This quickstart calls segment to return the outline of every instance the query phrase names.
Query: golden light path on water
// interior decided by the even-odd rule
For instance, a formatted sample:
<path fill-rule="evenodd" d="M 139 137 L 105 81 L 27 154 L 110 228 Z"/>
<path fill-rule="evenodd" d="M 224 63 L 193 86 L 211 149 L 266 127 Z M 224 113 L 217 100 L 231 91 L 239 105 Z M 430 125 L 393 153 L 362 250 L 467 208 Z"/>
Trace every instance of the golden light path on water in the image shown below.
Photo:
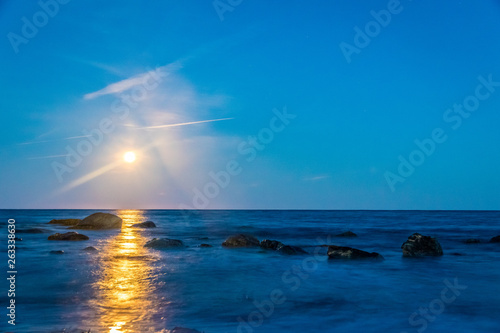
<path fill-rule="evenodd" d="M 95 299 L 91 301 L 91 307 L 95 310 L 96 320 L 91 327 L 96 325 L 110 333 L 150 332 L 147 328 L 153 322 L 152 318 L 157 312 L 159 308 L 155 301 L 155 284 L 152 264 L 155 260 L 144 246 L 146 239 L 141 234 L 140 229 L 132 228 L 132 224 L 146 221 L 140 210 L 127 210 L 117 212 L 123 221 L 121 233 L 106 240 L 100 253 L 100 271 L 96 274 L 100 277 L 94 284 L 96 295 Z"/>

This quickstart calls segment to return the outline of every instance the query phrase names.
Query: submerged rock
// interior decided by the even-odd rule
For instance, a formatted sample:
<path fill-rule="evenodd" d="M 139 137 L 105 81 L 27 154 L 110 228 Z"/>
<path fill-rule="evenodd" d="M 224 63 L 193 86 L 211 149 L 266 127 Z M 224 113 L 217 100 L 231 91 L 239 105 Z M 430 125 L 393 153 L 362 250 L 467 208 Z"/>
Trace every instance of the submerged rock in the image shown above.
<path fill-rule="evenodd" d="M 261 241 L 260 246 L 261 248 L 273 250 L 278 250 L 279 248 L 284 246 L 285 245 L 281 242 L 276 240 L 270 240 L 266 239 Z"/>
<path fill-rule="evenodd" d="M 200 247 L 203 248 L 210 248 L 214 246 L 207 244 L 206 244 L 200 244 Z"/>
<path fill-rule="evenodd" d="M 233 248 L 244 247 L 258 247 L 260 244 L 259 240 L 253 236 L 249 235 L 241 234 L 237 234 L 239 235 L 234 235 L 227 238 L 222 244 L 222 246 L 227 247 Z"/>
<path fill-rule="evenodd" d="M 468 239 L 464 242 L 467 244 L 476 244 L 482 242 L 478 239 L 474 239 L 475 238 L 471 239 Z"/>
<path fill-rule="evenodd" d="M 499 236 L 493 237 L 490 241 L 490 243 L 500 243 L 500 234 Z"/>
<path fill-rule="evenodd" d="M 372 259 L 383 260 L 384 258 L 379 253 L 373 252 L 371 253 L 357 249 L 349 247 L 344 247 L 340 246 L 330 245 L 328 248 L 327 256 L 328 254 L 329 259 Z"/>
<path fill-rule="evenodd" d="M 273 250 L 283 254 L 291 255 L 300 254 L 306 254 L 307 252 L 302 249 L 302 248 L 294 246 L 286 245 L 279 241 L 275 240 L 269 240 L 265 239 L 260 243 L 260 247 L 264 249 Z"/>
<path fill-rule="evenodd" d="M 122 219 L 115 215 L 107 213 L 102 213 L 98 212 L 100 213 L 95 213 L 87 217 L 82 220 L 77 224 L 69 229 L 79 229 L 92 230 L 113 229 L 120 229 L 122 225 Z"/>
<path fill-rule="evenodd" d="M 60 234 L 62 233 L 57 233 L 48 237 L 48 240 L 71 241 L 76 241 L 89 240 L 89 237 L 85 235 L 77 233 L 78 232 L 66 232 L 68 233 Z"/>
<path fill-rule="evenodd" d="M 158 249 L 159 248 L 174 248 L 185 247 L 183 242 L 179 240 L 174 239 L 162 238 L 164 239 L 153 238 L 144 245 L 145 247 Z"/>
<path fill-rule="evenodd" d="M 17 241 L 22 241 L 22 238 L 15 237 L 14 240 Z"/>
<path fill-rule="evenodd" d="M 95 248 L 96 247 L 90 246 L 85 248 L 81 251 L 91 252 L 95 252 L 99 251 Z"/>
<path fill-rule="evenodd" d="M 134 224 L 133 223 L 132 227 L 139 228 L 156 228 L 156 226 L 154 222 L 150 221 L 140 223 Z"/>
<path fill-rule="evenodd" d="M 170 332 L 173 333 L 203 333 L 197 330 L 186 328 L 180 327 L 176 327 Z"/>
<path fill-rule="evenodd" d="M 354 233 L 350 231 L 346 231 L 348 232 L 344 232 L 336 235 L 336 237 L 357 237 L 357 234 Z"/>
<path fill-rule="evenodd" d="M 62 250 L 53 250 L 55 251 L 50 251 L 50 254 L 55 254 L 59 255 L 64 254 L 64 251 Z"/>
<path fill-rule="evenodd" d="M 410 236 L 406 242 L 402 244 L 403 256 L 408 257 L 434 256 L 443 256 L 443 251 L 440 244 L 437 239 L 429 236 L 424 236 L 418 233 L 414 233 L 414 234 Z"/>
<path fill-rule="evenodd" d="M 47 223 L 50 224 L 57 224 L 67 226 L 74 226 L 78 224 L 81 220 L 82 219 L 54 219 Z"/>

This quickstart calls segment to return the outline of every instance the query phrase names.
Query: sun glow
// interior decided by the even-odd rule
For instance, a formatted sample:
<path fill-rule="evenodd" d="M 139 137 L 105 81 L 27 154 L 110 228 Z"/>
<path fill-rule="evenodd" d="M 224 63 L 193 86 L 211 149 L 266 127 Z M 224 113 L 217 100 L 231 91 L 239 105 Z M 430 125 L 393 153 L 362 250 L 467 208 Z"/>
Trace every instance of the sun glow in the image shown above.
<path fill-rule="evenodd" d="M 136 154 L 134 152 L 130 151 L 128 152 L 126 152 L 123 157 L 124 161 L 128 163 L 132 163 L 135 162 L 136 158 Z"/>

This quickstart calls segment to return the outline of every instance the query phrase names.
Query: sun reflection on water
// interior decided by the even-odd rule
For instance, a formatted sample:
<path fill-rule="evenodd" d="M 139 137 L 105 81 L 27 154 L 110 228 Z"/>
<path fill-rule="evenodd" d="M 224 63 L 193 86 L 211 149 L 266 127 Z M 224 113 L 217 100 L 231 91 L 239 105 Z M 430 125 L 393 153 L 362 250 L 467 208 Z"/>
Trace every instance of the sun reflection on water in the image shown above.
<path fill-rule="evenodd" d="M 141 222 L 145 220 L 142 211 L 134 210 L 118 211 L 118 214 L 123 220 L 121 233 L 107 240 L 100 253 L 100 270 L 98 274 L 99 278 L 94 285 L 96 296 L 91 305 L 95 310 L 97 322 L 93 323 L 110 333 L 120 333 L 147 332 L 148 323 L 152 324 L 152 318 L 158 310 L 154 300 L 155 290 L 153 268 L 154 258 L 142 244 L 146 241 L 138 229 L 130 227 L 132 224 Z"/>

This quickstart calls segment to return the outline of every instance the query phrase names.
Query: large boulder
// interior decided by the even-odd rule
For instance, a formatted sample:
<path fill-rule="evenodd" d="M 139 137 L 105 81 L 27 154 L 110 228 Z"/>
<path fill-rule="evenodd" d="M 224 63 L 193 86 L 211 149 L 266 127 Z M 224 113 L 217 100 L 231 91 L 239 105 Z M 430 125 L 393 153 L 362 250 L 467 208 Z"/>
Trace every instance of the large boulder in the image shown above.
<path fill-rule="evenodd" d="M 89 237 L 85 235 L 77 233 L 78 232 L 68 232 L 63 234 L 59 233 L 54 234 L 48 237 L 48 240 L 67 241 L 76 241 L 89 240 Z"/>
<path fill-rule="evenodd" d="M 493 237 L 490 241 L 490 243 L 500 243 L 500 234 L 499 236 Z"/>
<path fill-rule="evenodd" d="M 182 241 L 174 239 L 162 238 L 164 239 L 153 238 L 144 245 L 145 247 L 158 249 L 163 248 L 176 248 L 185 247 L 184 243 Z"/>
<path fill-rule="evenodd" d="M 107 213 L 103 213 L 99 212 L 100 213 L 95 213 L 87 217 L 80 221 L 80 222 L 70 229 L 79 229 L 92 230 L 113 229 L 120 229 L 122 225 L 122 219 L 115 215 Z"/>
<path fill-rule="evenodd" d="M 81 220 L 82 219 L 54 219 L 47 223 L 50 224 L 55 224 L 67 226 L 74 226 L 78 224 Z"/>
<path fill-rule="evenodd" d="M 356 237 L 358 236 L 354 233 L 350 231 L 347 231 L 336 235 L 336 237 Z"/>
<path fill-rule="evenodd" d="M 443 256 L 443 251 L 440 244 L 437 239 L 429 236 L 424 236 L 418 233 L 412 234 L 405 243 L 403 243 L 401 247 L 403 252 L 403 256 L 408 257 L 436 256 Z"/>
<path fill-rule="evenodd" d="M 328 248 L 327 256 L 328 254 L 329 259 L 372 259 L 383 260 L 384 258 L 379 253 L 373 252 L 372 253 L 353 248 L 340 246 L 330 245 Z"/>
<path fill-rule="evenodd" d="M 231 248 L 246 247 L 257 247 L 261 244 L 260 243 L 258 239 L 250 235 L 241 234 L 235 235 L 234 235 L 227 238 L 222 244 L 222 246 Z"/>
<path fill-rule="evenodd" d="M 140 223 L 134 224 L 133 223 L 132 227 L 137 228 L 156 228 L 156 226 L 154 222 L 150 221 Z"/>

